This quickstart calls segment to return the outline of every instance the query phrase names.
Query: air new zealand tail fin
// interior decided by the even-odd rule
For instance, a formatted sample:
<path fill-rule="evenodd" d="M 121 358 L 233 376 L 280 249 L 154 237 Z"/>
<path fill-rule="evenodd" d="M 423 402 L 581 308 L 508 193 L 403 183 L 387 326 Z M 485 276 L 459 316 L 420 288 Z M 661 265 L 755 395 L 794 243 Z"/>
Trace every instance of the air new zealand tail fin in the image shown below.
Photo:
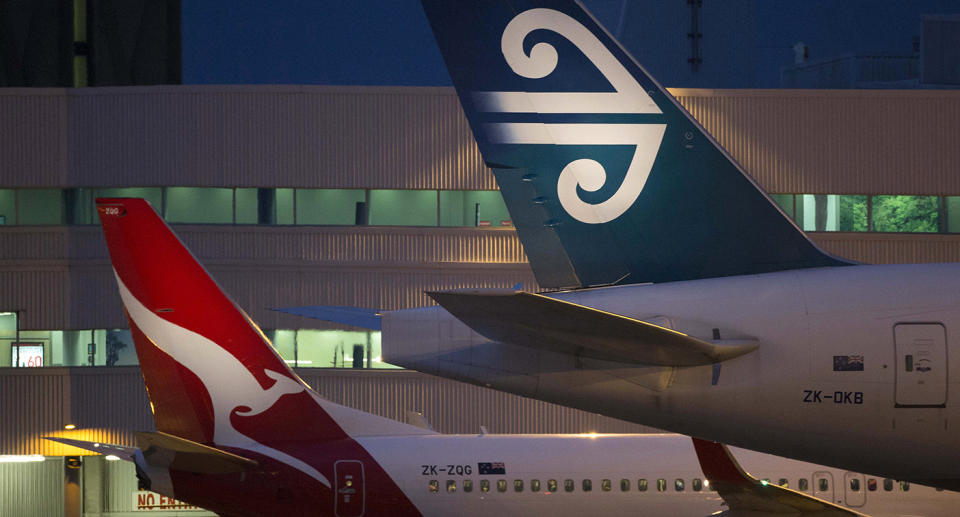
<path fill-rule="evenodd" d="M 685 110 L 574 0 L 421 0 L 484 158 L 493 170 L 540 285 L 546 287 L 580 287 L 621 283 L 660 282 L 850 264 L 820 251 Z"/>

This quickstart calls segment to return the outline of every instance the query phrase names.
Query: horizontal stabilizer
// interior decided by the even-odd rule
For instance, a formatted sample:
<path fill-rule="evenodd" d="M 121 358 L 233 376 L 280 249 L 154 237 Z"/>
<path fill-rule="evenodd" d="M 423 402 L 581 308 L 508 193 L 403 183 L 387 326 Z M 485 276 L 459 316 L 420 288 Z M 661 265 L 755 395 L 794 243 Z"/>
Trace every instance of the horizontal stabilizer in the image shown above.
<path fill-rule="evenodd" d="M 203 474 L 221 474 L 242 472 L 252 470 L 258 467 L 258 462 L 222 450 L 161 432 L 137 432 L 134 437 L 138 446 L 142 451 L 145 461 L 151 465 L 179 471 Z"/>
<path fill-rule="evenodd" d="M 759 345 L 754 341 L 724 341 L 720 344 L 695 338 L 683 333 L 639 320 L 536 294 L 507 290 L 457 290 L 427 293 L 445 309 L 475 331 L 490 340 L 604 360 L 646 365 L 669 366 L 692 366 L 716 363 L 737 357 L 756 350 Z"/>
<path fill-rule="evenodd" d="M 729 517 L 765 515 L 786 515 L 826 517 L 866 517 L 865 515 L 794 490 L 761 481 L 746 473 L 731 454 L 725 445 L 693 438 L 694 445 L 703 473 L 727 504 L 729 510 L 722 515 Z"/>
<path fill-rule="evenodd" d="M 138 448 L 118 445 L 65 438 L 55 437 L 44 437 L 45 439 L 86 450 L 107 456 L 111 455 L 127 461 L 133 461 Z"/>
<path fill-rule="evenodd" d="M 341 306 L 305 306 L 301 307 L 276 308 L 272 310 L 329 322 L 351 325 L 372 330 L 381 330 L 381 322 L 380 311 L 376 309 Z"/>

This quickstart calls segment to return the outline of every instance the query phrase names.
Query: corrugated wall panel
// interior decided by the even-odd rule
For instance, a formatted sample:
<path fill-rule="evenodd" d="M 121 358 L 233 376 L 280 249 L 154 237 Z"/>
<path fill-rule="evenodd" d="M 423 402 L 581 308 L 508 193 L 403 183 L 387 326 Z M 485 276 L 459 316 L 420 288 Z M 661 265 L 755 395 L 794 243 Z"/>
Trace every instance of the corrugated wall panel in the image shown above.
<path fill-rule="evenodd" d="M 44 461 L 36 463 L 20 463 L 8 464 L 0 463 L 0 516 L 9 517 L 47 517 L 64 515 L 65 500 L 63 496 L 65 481 L 63 458 L 48 458 Z"/>
<path fill-rule="evenodd" d="M 811 235 L 812 239 L 828 252 L 851 259 L 870 264 L 914 263 L 923 262 L 960 262 L 960 235 L 912 234 L 859 234 L 837 233 L 817 233 Z"/>
<path fill-rule="evenodd" d="M 956 146 L 956 135 L 960 133 L 960 91 L 806 90 L 700 90 L 672 89 L 678 99 L 766 190 L 780 193 L 923 194 L 960 195 L 960 146 Z"/>
<path fill-rule="evenodd" d="M 61 184 L 66 177 L 68 156 L 67 149 L 67 126 L 66 101 L 63 89 L 49 88 L 0 88 L 0 183 L 25 187 Z"/>
<path fill-rule="evenodd" d="M 127 445 L 133 445 L 133 431 L 154 429 L 139 370 L 136 366 L 38 369 L 0 369 L 0 413 L 5 416 L 0 422 L 0 454 L 40 454 L 52 456 L 81 453 L 80 451 L 40 438 L 44 436 L 59 436 Z M 404 420 L 407 409 L 422 412 L 438 431 L 450 433 L 476 433 L 483 424 L 490 432 L 501 433 L 649 432 L 650 428 L 530 399 L 404 370 L 359 370 L 299 369 L 298 373 L 321 394 L 335 402 L 390 418 Z M 71 431 L 62 429 L 69 419 L 79 428 Z"/>

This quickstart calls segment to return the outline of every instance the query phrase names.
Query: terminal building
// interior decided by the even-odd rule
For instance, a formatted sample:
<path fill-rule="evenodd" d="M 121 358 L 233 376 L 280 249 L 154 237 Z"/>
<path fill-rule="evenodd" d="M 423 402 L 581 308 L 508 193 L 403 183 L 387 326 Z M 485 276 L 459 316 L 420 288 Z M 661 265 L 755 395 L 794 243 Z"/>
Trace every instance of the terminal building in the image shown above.
<path fill-rule="evenodd" d="M 272 309 L 306 305 L 345 305 L 392 310 L 431 304 L 424 291 L 462 287 L 511 287 L 539 290 L 491 174 L 484 166 L 454 91 L 448 88 L 278 86 L 157 86 L 90 88 L 0 88 L 0 416 L 0 515 L 117 515 L 135 510 L 137 488 L 131 465 L 86 456 L 41 437 L 62 436 L 131 445 L 134 430 L 152 430 L 151 415 L 93 203 L 97 196 L 145 196 L 227 291 L 270 336 L 281 355 L 319 392 L 333 401 L 401 420 L 408 410 L 422 412 L 438 431 L 451 433 L 502 432 L 647 432 L 642 426 L 394 368 L 380 358 L 378 333 L 296 317 Z M 711 90 L 673 89 L 673 93 L 820 246 L 834 254 L 869 263 L 960 262 L 960 90 Z"/>

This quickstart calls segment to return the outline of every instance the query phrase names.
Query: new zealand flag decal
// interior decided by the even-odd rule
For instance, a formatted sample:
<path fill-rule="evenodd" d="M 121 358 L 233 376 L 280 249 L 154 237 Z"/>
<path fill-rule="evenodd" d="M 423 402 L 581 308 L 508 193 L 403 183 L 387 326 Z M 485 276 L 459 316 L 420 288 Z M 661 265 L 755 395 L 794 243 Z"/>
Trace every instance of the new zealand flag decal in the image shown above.
<path fill-rule="evenodd" d="M 482 463 L 478 463 L 478 475 L 504 475 L 506 474 L 504 462 L 498 462 L 486 463 L 480 462 Z"/>
<path fill-rule="evenodd" d="M 856 355 L 841 355 L 833 356 L 833 371 L 864 371 L 864 357 L 861 353 Z"/>

